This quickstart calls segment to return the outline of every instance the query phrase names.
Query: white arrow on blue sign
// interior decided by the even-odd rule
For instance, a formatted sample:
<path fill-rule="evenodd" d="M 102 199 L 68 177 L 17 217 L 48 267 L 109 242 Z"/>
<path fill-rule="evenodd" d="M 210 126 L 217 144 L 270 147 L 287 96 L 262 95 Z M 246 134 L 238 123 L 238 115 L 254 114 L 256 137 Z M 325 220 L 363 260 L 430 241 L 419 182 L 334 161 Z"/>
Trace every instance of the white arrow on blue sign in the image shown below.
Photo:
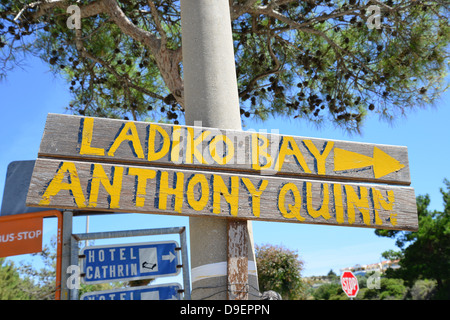
<path fill-rule="evenodd" d="M 87 284 L 101 283 L 113 281 L 127 281 L 177 275 L 181 271 L 178 267 L 180 259 L 177 241 L 167 241 L 165 242 L 160 242 L 114 245 L 89 246 L 82 249 L 80 254 L 84 257 L 81 264 L 82 274 L 82 281 Z"/>
<path fill-rule="evenodd" d="M 180 295 L 181 285 L 177 283 L 171 283 L 169 284 L 164 284 L 152 286 L 146 286 L 126 288 L 111 290 L 100 291 L 90 292 L 83 294 L 80 298 L 80 300 L 180 300 Z"/>

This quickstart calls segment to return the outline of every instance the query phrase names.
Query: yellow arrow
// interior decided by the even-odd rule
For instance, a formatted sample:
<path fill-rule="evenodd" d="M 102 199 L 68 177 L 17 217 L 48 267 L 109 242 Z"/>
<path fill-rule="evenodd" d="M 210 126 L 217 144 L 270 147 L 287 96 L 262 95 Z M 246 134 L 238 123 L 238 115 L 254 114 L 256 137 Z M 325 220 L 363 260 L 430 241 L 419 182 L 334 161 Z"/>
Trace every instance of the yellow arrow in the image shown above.
<path fill-rule="evenodd" d="M 374 177 L 379 178 L 401 169 L 405 166 L 404 165 L 375 146 L 373 152 L 373 157 L 366 156 L 361 154 L 346 150 L 338 148 L 334 148 L 334 171 L 338 171 L 354 169 L 366 167 L 373 166 Z"/>

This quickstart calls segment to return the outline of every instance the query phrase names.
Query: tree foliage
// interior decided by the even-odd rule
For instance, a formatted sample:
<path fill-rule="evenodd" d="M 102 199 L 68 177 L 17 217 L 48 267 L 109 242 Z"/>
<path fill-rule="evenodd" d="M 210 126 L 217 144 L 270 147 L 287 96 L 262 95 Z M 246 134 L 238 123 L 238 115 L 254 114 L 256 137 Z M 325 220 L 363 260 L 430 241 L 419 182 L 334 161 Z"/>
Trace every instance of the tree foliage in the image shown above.
<path fill-rule="evenodd" d="M 410 295 L 412 300 L 431 300 L 435 294 L 436 281 L 434 280 L 425 279 L 423 280 L 417 280 L 409 291 L 409 295 Z"/>
<path fill-rule="evenodd" d="M 313 296 L 315 300 L 344 300 L 348 299 L 344 292 L 343 291 L 341 286 L 340 283 L 336 282 L 330 282 L 332 283 L 328 283 L 320 285 L 317 289 L 313 291 L 312 296 Z"/>
<path fill-rule="evenodd" d="M 12 261 L 8 261 L 3 258 L 0 258 L 0 300 L 28 300 L 32 299 L 31 291 L 34 286 L 32 282 L 29 278 L 22 278 L 19 271 Z"/>
<path fill-rule="evenodd" d="M 257 271 L 260 290 L 262 292 L 272 290 L 280 294 L 284 300 L 297 300 L 302 298 L 304 289 L 302 284 L 301 273 L 303 267 L 303 263 L 299 258 L 297 253 L 281 246 L 265 245 L 261 246 L 256 246 Z"/>
<path fill-rule="evenodd" d="M 34 285 L 29 292 L 32 300 L 54 300 L 56 288 L 55 286 L 56 282 L 56 238 L 52 238 L 50 245 L 44 245 L 42 251 L 38 253 L 30 254 L 41 261 L 38 264 L 36 259 L 34 259 L 22 262 L 18 267 L 18 271 L 22 275 L 32 280 Z"/>
<path fill-rule="evenodd" d="M 401 269 L 391 271 L 391 276 L 395 276 L 405 280 L 411 286 L 416 280 L 430 279 L 436 281 L 436 291 L 435 298 L 446 299 L 450 299 L 450 181 L 444 180 L 446 187 L 446 191 L 441 187 L 441 193 L 443 197 L 444 211 L 429 210 L 430 199 L 428 195 L 417 197 L 419 228 L 418 232 L 378 230 L 375 231 L 377 235 L 387 237 L 396 238 L 396 243 L 400 250 L 396 255 L 401 257 L 400 263 Z"/>
<path fill-rule="evenodd" d="M 448 71 L 448 45 L 450 37 L 448 2 L 444 0 L 367 0 L 314 0 L 300 1 L 278 0 L 229 0 L 242 118 L 266 119 L 270 115 L 303 119 L 320 124 L 328 121 L 351 131 L 358 130 L 368 112 L 377 112 L 383 119 L 391 120 L 417 106 L 423 106 L 435 101 L 446 88 L 445 76 Z M 176 122 L 182 121 L 185 110 L 183 85 L 180 4 L 174 0 L 84 0 L 76 1 L 62 0 L 46 1 L 0 0 L 0 72 L 3 76 L 21 59 L 23 53 L 31 53 L 47 61 L 55 72 L 66 77 L 74 98 L 68 109 L 76 114 L 144 120 L 150 117 Z M 68 29 L 66 7 L 74 3 L 81 9 L 81 29 Z M 370 6 L 379 8 L 381 15 L 381 28 L 368 28 L 375 15 Z"/>
<path fill-rule="evenodd" d="M 396 278 L 381 277 L 379 281 L 379 287 L 371 288 L 367 288 L 367 286 L 360 291 L 362 292 L 357 295 L 362 299 L 375 300 L 400 300 L 405 299 L 408 292 L 409 288 L 404 285 L 404 280 Z M 360 283 L 366 283 L 367 279 L 361 279 Z"/>

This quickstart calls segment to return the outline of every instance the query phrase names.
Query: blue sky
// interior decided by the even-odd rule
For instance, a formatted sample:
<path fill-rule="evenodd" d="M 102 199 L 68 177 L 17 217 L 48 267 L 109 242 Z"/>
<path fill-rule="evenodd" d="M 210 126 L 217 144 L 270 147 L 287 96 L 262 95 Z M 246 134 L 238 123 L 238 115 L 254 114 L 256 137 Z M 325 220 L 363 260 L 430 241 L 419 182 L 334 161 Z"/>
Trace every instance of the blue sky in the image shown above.
<path fill-rule="evenodd" d="M 393 125 L 379 121 L 376 115 L 369 119 L 363 129 L 362 135 L 350 136 L 341 130 L 330 125 L 319 130 L 306 123 L 281 119 L 272 119 L 263 123 L 248 122 L 245 129 L 255 129 L 278 130 L 280 134 L 404 146 L 408 146 L 412 185 L 417 195 L 429 194 L 431 198 L 431 209 L 442 210 L 442 198 L 438 188 L 443 187 L 443 178 L 450 178 L 449 160 L 450 156 L 450 124 L 450 92 L 446 93 L 436 107 L 409 113 L 406 118 L 400 118 Z M 11 73 L 6 80 L 0 83 L 0 106 L 2 123 L 0 127 L 0 200 L 2 197 L 7 166 L 10 162 L 20 160 L 32 160 L 36 158 L 46 119 L 48 113 L 64 113 L 70 99 L 68 85 L 62 80 L 53 76 L 46 65 L 35 59 L 30 58 L 24 70 L 18 69 Z M 254 242 L 260 245 L 265 244 L 282 245 L 291 250 L 296 250 L 304 264 L 303 276 L 320 275 L 326 274 L 331 268 L 338 274 L 339 269 L 357 264 L 365 264 L 379 262 L 383 251 L 396 248 L 394 240 L 376 237 L 373 229 L 266 222 L 253 222 Z M 145 214 L 92 215 L 89 220 L 89 228 L 91 232 L 125 230 L 182 226 L 188 226 L 188 218 Z M 74 221 L 74 233 L 85 232 L 86 217 L 76 217 Z M 56 223 L 46 223 L 44 231 L 48 234 L 54 233 Z M 115 239 L 113 243 L 142 242 L 142 238 L 131 239 Z M 147 239 L 143 241 L 158 241 L 166 237 Z M 100 240 L 94 244 L 103 244 Z M 173 239 L 178 240 L 176 235 Z"/>

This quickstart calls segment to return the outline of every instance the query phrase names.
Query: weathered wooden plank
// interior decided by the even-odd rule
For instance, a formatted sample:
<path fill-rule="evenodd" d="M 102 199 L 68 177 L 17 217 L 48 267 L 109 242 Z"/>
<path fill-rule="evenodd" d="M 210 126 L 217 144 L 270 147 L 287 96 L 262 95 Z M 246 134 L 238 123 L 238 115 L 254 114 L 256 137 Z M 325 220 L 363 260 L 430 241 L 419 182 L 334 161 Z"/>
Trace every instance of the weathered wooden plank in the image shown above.
<path fill-rule="evenodd" d="M 100 162 L 146 165 L 192 167 L 206 169 L 237 171 L 267 175 L 289 176 L 325 179 L 348 180 L 406 185 L 410 185 L 410 178 L 407 148 L 403 147 L 280 135 L 271 133 L 240 131 L 139 122 L 49 114 L 39 152 L 40 157 L 76 159 L 85 159 Z"/>
<path fill-rule="evenodd" d="M 229 219 L 227 226 L 228 237 L 227 248 L 228 253 L 227 258 L 227 270 L 228 292 L 228 300 L 248 300 L 248 293 L 249 289 L 248 284 L 248 260 L 247 221 L 236 219 Z"/>
<path fill-rule="evenodd" d="M 259 221 L 272 221 L 364 227 L 386 229 L 409 230 L 417 230 L 417 212 L 414 191 L 411 187 L 348 183 L 226 173 L 217 173 L 189 170 L 176 170 L 168 168 L 105 164 L 64 160 L 37 159 L 30 185 L 27 201 L 27 206 L 35 206 L 118 212 L 133 212 L 226 218 L 249 219 Z"/>

